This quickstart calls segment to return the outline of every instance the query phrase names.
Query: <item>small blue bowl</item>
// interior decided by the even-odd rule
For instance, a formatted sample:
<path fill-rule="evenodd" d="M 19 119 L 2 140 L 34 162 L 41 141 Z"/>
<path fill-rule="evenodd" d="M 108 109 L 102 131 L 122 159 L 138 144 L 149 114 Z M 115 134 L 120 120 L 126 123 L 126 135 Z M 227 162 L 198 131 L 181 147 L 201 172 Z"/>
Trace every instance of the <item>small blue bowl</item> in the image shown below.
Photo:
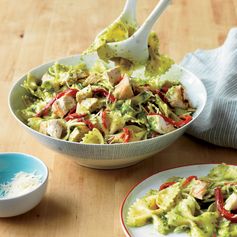
<path fill-rule="evenodd" d="M 46 190 L 48 179 L 48 170 L 46 165 L 39 159 L 33 156 L 21 153 L 0 153 L 0 184 L 7 183 L 11 181 L 15 174 L 22 171 L 23 172 L 31 173 L 36 172 L 36 174 L 41 176 L 41 182 L 39 186 L 28 192 L 22 195 L 10 198 L 5 197 L 0 194 L 0 217 L 7 217 L 16 216 L 24 213 L 30 210 L 36 206 L 41 200 Z"/>

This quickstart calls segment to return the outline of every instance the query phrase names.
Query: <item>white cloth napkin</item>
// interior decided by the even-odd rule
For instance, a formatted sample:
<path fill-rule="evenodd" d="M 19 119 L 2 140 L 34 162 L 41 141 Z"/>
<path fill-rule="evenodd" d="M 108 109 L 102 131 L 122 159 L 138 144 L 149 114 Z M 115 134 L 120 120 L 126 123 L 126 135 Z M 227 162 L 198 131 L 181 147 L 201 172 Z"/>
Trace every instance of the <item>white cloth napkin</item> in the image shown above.
<path fill-rule="evenodd" d="M 229 32 L 226 40 L 222 46 L 218 48 L 210 50 L 198 50 L 192 53 L 187 54 L 182 61 L 181 65 L 192 72 L 201 79 L 205 86 L 207 91 L 207 103 L 202 113 L 191 126 L 187 133 L 211 143 L 219 146 L 237 148 L 237 28 L 233 28 Z"/>

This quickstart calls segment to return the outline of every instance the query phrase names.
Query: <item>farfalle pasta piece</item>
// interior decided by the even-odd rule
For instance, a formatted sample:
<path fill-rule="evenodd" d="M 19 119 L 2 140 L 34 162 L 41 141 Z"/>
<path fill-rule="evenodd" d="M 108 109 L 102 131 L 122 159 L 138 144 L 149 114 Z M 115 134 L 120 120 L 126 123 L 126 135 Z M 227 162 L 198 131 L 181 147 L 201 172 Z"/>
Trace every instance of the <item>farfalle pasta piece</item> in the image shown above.
<path fill-rule="evenodd" d="M 129 207 L 126 220 L 127 225 L 134 227 L 142 226 L 146 224 L 152 220 L 152 216 L 156 214 L 160 213 L 163 211 L 160 209 L 155 209 L 151 208 L 156 198 L 156 195 L 153 195 L 152 198 L 149 196 L 139 199 L 138 199 Z"/>
<path fill-rule="evenodd" d="M 65 140 L 69 140 L 69 138 L 76 127 L 80 128 L 81 131 L 81 127 L 84 132 L 83 136 L 81 138 L 87 133 L 89 132 L 89 130 L 85 123 L 76 121 L 77 120 L 70 120 L 65 123 L 67 128 L 66 130 L 67 130 L 66 134 L 64 138 Z M 70 141 L 72 141 L 71 139 Z"/>
<path fill-rule="evenodd" d="M 206 234 L 195 222 L 190 221 L 190 235 L 193 237 L 213 237 L 213 235 L 210 235 L 212 236 Z"/>
<path fill-rule="evenodd" d="M 127 125 L 129 126 L 125 126 L 124 129 L 127 129 L 128 133 L 128 141 L 130 142 L 139 141 L 143 139 L 146 135 L 147 134 L 146 130 L 137 126 L 133 125 Z M 123 137 L 124 133 L 123 131 L 120 131 L 120 132 L 109 136 L 108 139 L 110 144 L 115 143 L 124 143 L 124 139 Z"/>
<path fill-rule="evenodd" d="M 237 235 L 237 225 L 223 218 L 222 218 L 220 222 L 219 223 L 217 235 L 217 237 L 236 237 Z"/>
<path fill-rule="evenodd" d="M 157 195 L 156 203 L 159 208 L 165 211 L 167 211 L 171 209 L 176 203 L 175 204 L 175 200 L 181 191 L 180 184 L 178 183 L 175 184 L 167 188 L 160 191 Z"/>
<path fill-rule="evenodd" d="M 209 173 L 207 177 L 209 179 L 217 181 L 225 181 L 223 180 L 230 181 L 236 181 L 237 179 L 237 167 L 229 165 L 221 164 L 212 169 Z"/>
<path fill-rule="evenodd" d="M 200 215 L 193 218 L 193 222 L 191 222 L 191 236 L 197 236 L 192 233 L 193 231 L 193 223 L 195 223 L 196 227 L 198 227 L 200 231 L 199 232 L 204 234 L 199 236 L 202 237 L 200 236 L 207 237 L 213 237 L 213 236 L 216 231 L 217 222 L 218 214 L 217 212 L 205 212 Z"/>
<path fill-rule="evenodd" d="M 181 200 L 177 206 L 165 215 L 168 221 L 168 225 L 176 227 L 183 226 L 189 227 L 191 237 L 212 237 L 215 232 L 216 224 L 218 216 L 218 213 L 214 211 L 215 212 L 205 212 L 200 215 L 196 215 L 199 214 L 200 208 L 197 202 L 192 196 L 188 195 L 189 196 L 185 199 Z"/>
<path fill-rule="evenodd" d="M 199 207 L 196 201 L 192 196 L 188 195 L 188 197 L 184 199 L 183 199 L 172 209 L 166 215 L 166 216 L 168 220 L 168 224 L 174 226 L 188 225 L 189 224 L 189 220 L 193 218 L 196 210 L 198 209 L 199 211 Z M 171 189 L 170 193 L 172 191 Z"/>
<path fill-rule="evenodd" d="M 134 125 L 130 125 L 125 127 L 126 128 L 130 131 L 131 134 L 131 136 L 129 140 L 130 141 L 139 141 L 143 139 L 143 138 L 146 134 L 146 130 L 140 127 Z"/>
<path fill-rule="evenodd" d="M 110 121 L 110 125 L 109 132 L 110 134 L 114 134 L 116 132 L 120 130 L 125 126 L 125 122 L 126 122 L 122 115 L 120 111 L 110 111 L 110 114 L 109 112 L 108 117 Z"/>
<path fill-rule="evenodd" d="M 96 128 L 93 128 L 93 130 L 88 132 L 82 139 L 82 142 L 80 143 L 89 144 L 104 144 L 104 140 L 103 136 L 100 131 Z"/>
<path fill-rule="evenodd" d="M 166 235 L 173 231 L 175 229 L 172 226 L 168 225 L 168 222 L 166 217 L 165 214 L 161 213 L 163 214 L 157 215 L 153 215 L 152 217 L 152 221 L 155 229 L 161 234 Z"/>
<path fill-rule="evenodd" d="M 71 141 L 76 142 L 80 142 L 86 133 L 88 133 L 89 129 L 84 123 L 81 123 L 81 124 L 74 128 L 72 132 L 70 134 L 68 140 Z"/>

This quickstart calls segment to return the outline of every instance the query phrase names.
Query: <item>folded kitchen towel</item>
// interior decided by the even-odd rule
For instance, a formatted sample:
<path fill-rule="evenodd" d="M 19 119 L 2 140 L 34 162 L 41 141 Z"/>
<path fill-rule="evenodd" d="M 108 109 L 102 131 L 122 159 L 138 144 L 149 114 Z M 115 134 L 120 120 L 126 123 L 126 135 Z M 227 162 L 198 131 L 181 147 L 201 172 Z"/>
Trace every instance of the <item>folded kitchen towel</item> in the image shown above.
<path fill-rule="evenodd" d="M 191 126 L 187 133 L 211 143 L 219 146 L 237 148 L 237 28 L 233 28 L 229 32 L 226 40 L 222 46 L 218 48 L 210 50 L 198 50 L 185 56 L 181 63 L 181 65 L 192 72 L 201 79 L 207 90 L 207 103 L 202 113 Z"/>

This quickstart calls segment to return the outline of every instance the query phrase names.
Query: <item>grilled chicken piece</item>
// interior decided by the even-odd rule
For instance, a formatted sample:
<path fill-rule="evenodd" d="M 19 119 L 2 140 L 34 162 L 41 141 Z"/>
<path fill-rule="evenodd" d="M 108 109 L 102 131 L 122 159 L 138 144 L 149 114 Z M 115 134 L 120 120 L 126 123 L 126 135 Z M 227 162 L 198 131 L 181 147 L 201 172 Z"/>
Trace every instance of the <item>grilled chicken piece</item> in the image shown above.
<path fill-rule="evenodd" d="M 86 86 L 88 87 L 85 87 L 79 91 L 77 92 L 76 97 L 77 102 L 83 101 L 82 100 L 87 98 L 91 98 L 93 95 L 92 89 L 90 85 Z"/>
<path fill-rule="evenodd" d="M 83 83 L 83 86 L 85 86 L 97 83 L 103 79 L 100 75 L 96 74 L 92 74 L 88 76 Z"/>
<path fill-rule="evenodd" d="M 196 180 L 194 181 L 195 183 L 192 187 L 190 193 L 192 195 L 196 198 L 202 200 L 204 195 L 205 195 L 207 191 L 207 186 L 209 185 L 205 182 L 200 180 Z"/>
<path fill-rule="evenodd" d="M 236 210 L 237 208 L 237 193 L 232 193 L 227 199 L 225 202 L 225 206 L 224 206 L 226 210 L 230 211 L 232 210 Z"/>
<path fill-rule="evenodd" d="M 76 106 L 76 102 L 74 98 L 72 96 L 68 96 L 66 95 L 58 99 L 53 103 L 52 108 L 52 112 L 58 117 L 63 118 L 72 108 Z"/>
<path fill-rule="evenodd" d="M 180 86 L 182 85 L 177 85 L 179 86 L 174 86 L 170 88 L 166 94 L 166 99 L 167 97 L 168 101 L 172 107 L 176 107 L 180 108 L 187 109 L 189 105 L 186 99 L 185 98 L 184 92 L 182 87 Z"/>
<path fill-rule="evenodd" d="M 107 79 L 109 80 L 112 85 L 114 85 L 118 84 L 121 79 L 121 71 L 119 66 L 117 66 L 105 72 L 105 74 L 104 74 Z"/>
<path fill-rule="evenodd" d="M 148 115 L 147 117 L 149 125 L 150 125 L 152 130 L 160 134 L 165 134 L 174 130 L 175 130 L 174 126 L 166 122 L 162 117 L 163 116 L 157 115 Z"/>
<path fill-rule="evenodd" d="M 39 132 L 40 132 L 44 134 L 48 135 L 52 137 L 60 139 L 62 136 L 65 129 L 65 128 L 60 120 L 56 119 L 52 119 L 50 120 L 41 122 Z"/>
<path fill-rule="evenodd" d="M 69 141 L 78 142 L 80 142 L 84 136 L 84 135 L 90 131 L 88 127 L 83 123 L 79 125 L 80 126 L 75 127 L 73 131 L 72 132 L 69 137 Z"/>
<path fill-rule="evenodd" d="M 113 93 L 114 96 L 118 99 L 127 99 L 133 97 L 134 95 L 132 88 L 132 86 L 130 84 L 129 78 L 126 74 L 123 78 L 115 88 L 115 89 Z"/>
<path fill-rule="evenodd" d="M 94 111 L 95 110 L 100 107 L 101 104 L 98 98 L 87 98 L 81 101 L 82 102 L 77 103 L 76 113 L 81 114 L 90 112 L 90 113 Z"/>

